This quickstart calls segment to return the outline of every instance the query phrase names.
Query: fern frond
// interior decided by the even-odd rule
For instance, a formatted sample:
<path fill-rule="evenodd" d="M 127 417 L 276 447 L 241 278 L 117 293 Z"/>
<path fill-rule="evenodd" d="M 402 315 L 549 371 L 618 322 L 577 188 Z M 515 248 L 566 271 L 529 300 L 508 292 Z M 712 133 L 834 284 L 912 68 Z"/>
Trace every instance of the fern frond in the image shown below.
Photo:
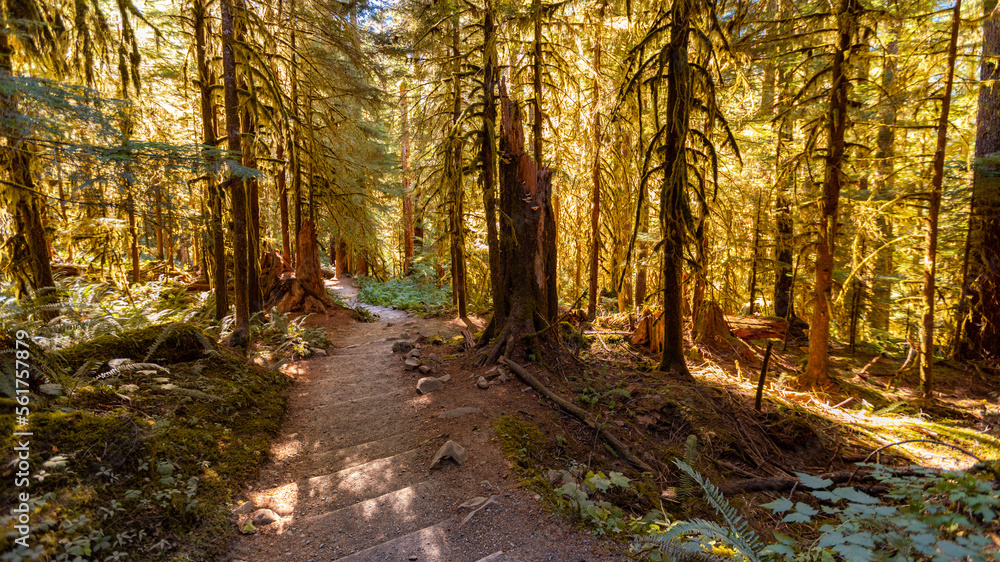
<path fill-rule="evenodd" d="M 154 363 L 134 363 L 130 362 L 111 369 L 95 377 L 96 380 L 104 379 L 121 373 L 134 371 L 147 370 L 155 370 L 169 373 L 169 369 Z"/>
<path fill-rule="evenodd" d="M 686 439 L 684 458 L 686 464 L 693 466 L 695 462 L 697 454 L 697 436 L 692 434 Z M 695 481 L 688 473 L 682 471 L 680 482 L 680 490 L 682 495 L 689 497 L 693 495 Z"/>
<path fill-rule="evenodd" d="M 73 375 L 72 378 L 76 379 L 80 379 L 84 377 L 89 376 L 95 371 L 100 364 L 95 359 L 89 359 L 81 365 Z"/>
<path fill-rule="evenodd" d="M 759 561 L 758 552 L 763 549 L 763 545 L 755 533 L 751 530 L 746 522 L 729 503 L 719 489 L 689 465 L 679 459 L 675 459 L 675 464 L 683 471 L 689 475 L 704 489 L 706 499 L 711 506 L 722 518 L 728 532 L 726 539 L 737 551 L 752 562 Z"/>
<path fill-rule="evenodd" d="M 702 519 L 693 519 L 675 525 L 665 533 L 656 538 L 660 551 L 669 555 L 674 555 L 684 552 L 701 556 L 689 560 L 719 560 L 719 558 L 701 550 L 702 541 L 697 542 L 677 543 L 677 539 L 691 535 L 696 535 L 705 539 L 722 541 L 735 549 L 739 554 L 744 554 L 737 542 L 733 541 L 732 534 L 729 530 L 715 522 Z M 755 562 L 759 560 L 755 552 L 745 558 Z M 686 558 L 677 558 L 682 561 Z"/>
<path fill-rule="evenodd" d="M 721 541 L 729 545 L 743 557 L 751 562 L 761 562 L 756 550 L 746 550 L 750 547 L 740 536 L 733 533 L 728 529 L 717 523 L 701 519 L 693 519 L 678 524 L 657 538 L 661 545 L 667 545 L 679 538 L 692 534 L 705 539 Z M 679 546 L 684 550 L 710 557 L 709 560 L 720 560 L 718 558 L 694 549 L 700 547 L 701 543 L 690 542 Z"/>
<path fill-rule="evenodd" d="M 886 414 L 890 413 L 894 411 L 907 403 L 904 401 L 896 401 L 882 408 L 876 410 L 872 412 L 872 416 L 877 416 Z"/>
<path fill-rule="evenodd" d="M 205 350 L 204 353 L 206 355 L 211 355 L 216 352 L 214 345 L 200 330 L 195 330 L 195 337 Z"/>
<path fill-rule="evenodd" d="M 197 376 L 201 374 L 205 367 L 203 360 L 199 360 L 191 367 L 191 374 Z"/>
<path fill-rule="evenodd" d="M 164 327 L 164 328 L 148 350 L 142 361 L 144 363 L 149 361 L 153 354 L 167 339 L 176 329 L 179 324 L 177 323 L 171 323 Z"/>
<path fill-rule="evenodd" d="M 725 562 L 722 558 L 707 552 L 700 550 L 696 550 L 687 546 L 667 541 L 661 541 L 658 536 L 656 542 L 656 548 L 665 558 L 671 562 Z"/>

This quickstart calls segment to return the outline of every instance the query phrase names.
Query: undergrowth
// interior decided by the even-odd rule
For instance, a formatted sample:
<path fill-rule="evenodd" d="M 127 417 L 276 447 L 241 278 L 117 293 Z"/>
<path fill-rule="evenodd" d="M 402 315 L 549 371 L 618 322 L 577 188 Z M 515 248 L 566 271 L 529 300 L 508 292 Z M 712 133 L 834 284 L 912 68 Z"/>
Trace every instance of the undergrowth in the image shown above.
<path fill-rule="evenodd" d="M 359 288 L 358 300 L 377 306 L 390 307 L 422 314 L 440 314 L 448 312 L 452 309 L 451 293 L 449 289 L 438 287 L 432 283 L 411 277 L 399 279 L 392 279 L 383 282 L 370 277 L 357 277 L 354 285 Z"/>

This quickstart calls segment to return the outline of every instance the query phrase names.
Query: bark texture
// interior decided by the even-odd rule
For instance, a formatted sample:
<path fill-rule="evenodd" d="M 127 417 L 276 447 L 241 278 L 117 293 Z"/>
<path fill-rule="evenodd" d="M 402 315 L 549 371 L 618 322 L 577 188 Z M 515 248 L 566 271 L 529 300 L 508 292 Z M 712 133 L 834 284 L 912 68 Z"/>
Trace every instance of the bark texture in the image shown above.
<path fill-rule="evenodd" d="M 502 81 L 500 87 L 501 122 L 499 175 L 500 179 L 500 213 L 510 219 L 500 222 L 500 268 L 504 307 L 496 309 L 489 331 L 499 334 L 494 340 L 486 359 L 487 364 L 495 362 L 501 353 L 513 361 L 531 352 L 538 358 L 540 353 L 539 340 L 558 338 L 557 330 L 545 330 L 556 322 L 557 309 L 552 304 L 556 299 L 556 279 L 552 274 L 555 263 L 555 236 L 551 200 L 551 171 L 546 168 L 540 170 L 524 148 L 523 118 L 518 104 L 508 97 Z"/>

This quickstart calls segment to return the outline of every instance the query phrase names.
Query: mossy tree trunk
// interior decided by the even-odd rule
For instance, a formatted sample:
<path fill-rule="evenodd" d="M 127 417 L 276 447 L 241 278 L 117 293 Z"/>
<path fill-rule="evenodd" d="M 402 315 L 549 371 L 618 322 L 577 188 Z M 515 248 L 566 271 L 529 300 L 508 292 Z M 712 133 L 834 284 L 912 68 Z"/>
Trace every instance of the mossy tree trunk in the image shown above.
<path fill-rule="evenodd" d="M 44 305 L 55 301 L 55 287 L 51 268 L 49 251 L 42 222 L 42 216 L 45 211 L 45 202 L 38 196 L 31 172 L 31 150 L 18 131 L 12 126 L 0 122 L 0 134 L 7 142 L 0 155 L 2 166 L 7 173 L 8 191 L 4 195 L 12 211 L 14 224 L 11 262 L 15 263 L 19 297 L 23 299 L 30 297 L 26 287 L 30 286 L 37 304 Z M 8 21 L 18 17 L 10 12 L 7 3 L 3 3 L 1 14 L 5 22 L 0 22 L 0 80 L 14 77 L 13 60 L 15 55 Z M 7 116 L 17 116 L 19 111 L 16 93 L 0 95 L 0 110 Z M 39 315 L 46 320 L 54 318 L 59 312 L 54 309 L 42 308 Z"/>
<path fill-rule="evenodd" d="M 215 82 L 215 77 L 208 66 L 208 40 L 211 34 L 208 28 L 209 16 L 205 0 L 196 0 L 192 6 L 195 37 L 195 51 L 201 111 L 202 141 L 206 146 L 213 147 L 217 145 L 217 138 L 211 90 Z M 210 173 L 207 177 L 207 187 L 210 229 L 212 242 L 213 269 L 212 276 L 215 287 L 215 320 L 220 320 L 228 314 L 229 305 L 227 287 L 225 245 L 222 225 L 224 220 L 222 215 L 224 194 L 219 187 Z"/>
<path fill-rule="evenodd" d="M 496 46 L 497 37 L 495 20 L 491 2 L 487 0 L 483 20 L 484 54 L 482 128 L 480 135 L 484 210 L 486 215 L 487 237 L 491 291 L 494 311 L 505 308 L 504 300 L 505 294 L 501 289 L 499 233 L 497 223 L 497 210 L 496 191 L 497 187 L 496 162 L 497 143 L 496 134 L 496 98 L 495 91 L 498 79 L 498 58 Z M 488 338 L 494 334 L 483 334 Z"/>
<path fill-rule="evenodd" d="M 248 258 L 247 201 L 243 178 L 234 174 L 228 180 L 231 192 L 233 220 L 234 257 L 235 327 L 229 343 L 235 347 L 246 347 L 249 343 L 250 334 L 249 325 Z M 221 4 L 222 24 L 224 100 L 228 146 L 230 154 L 241 154 L 240 120 L 238 105 L 233 8 L 230 0 L 222 0 Z"/>
<path fill-rule="evenodd" d="M 686 0 L 674 2 L 672 10 L 670 40 L 671 48 L 668 55 L 667 94 L 664 151 L 664 179 L 660 194 L 660 217 L 662 237 L 662 274 L 664 341 L 659 370 L 671 373 L 683 379 L 693 379 L 687 367 L 683 351 L 683 297 L 681 278 L 686 227 L 683 208 L 685 193 L 688 183 L 687 140 L 691 107 L 690 87 L 691 71 L 688 59 L 688 52 L 691 18 L 691 3 Z"/>

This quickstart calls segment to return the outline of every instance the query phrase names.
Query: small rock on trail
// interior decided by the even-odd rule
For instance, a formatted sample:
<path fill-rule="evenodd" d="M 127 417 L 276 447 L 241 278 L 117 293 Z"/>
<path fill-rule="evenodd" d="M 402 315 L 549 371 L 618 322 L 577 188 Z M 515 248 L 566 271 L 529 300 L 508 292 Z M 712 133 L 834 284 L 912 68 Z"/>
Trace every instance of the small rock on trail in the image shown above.
<path fill-rule="evenodd" d="M 251 514 L 251 520 L 255 526 L 260 527 L 266 526 L 281 520 L 275 512 L 270 509 L 260 509 Z"/>
<path fill-rule="evenodd" d="M 431 377 L 423 377 L 417 383 L 417 389 L 420 394 L 426 394 L 441 389 L 443 385 L 438 379 Z"/>
<path fill-rule="evenodd" d="M 430 467 L 432 469 L 440 466 L 443 461 L 447 459 L 453 460 L 456 464 L 461 465 L 465 463 L 468 459 L 468 452 L 460 445 L 450 439 L 438 450 L 431 462 Z"/>

